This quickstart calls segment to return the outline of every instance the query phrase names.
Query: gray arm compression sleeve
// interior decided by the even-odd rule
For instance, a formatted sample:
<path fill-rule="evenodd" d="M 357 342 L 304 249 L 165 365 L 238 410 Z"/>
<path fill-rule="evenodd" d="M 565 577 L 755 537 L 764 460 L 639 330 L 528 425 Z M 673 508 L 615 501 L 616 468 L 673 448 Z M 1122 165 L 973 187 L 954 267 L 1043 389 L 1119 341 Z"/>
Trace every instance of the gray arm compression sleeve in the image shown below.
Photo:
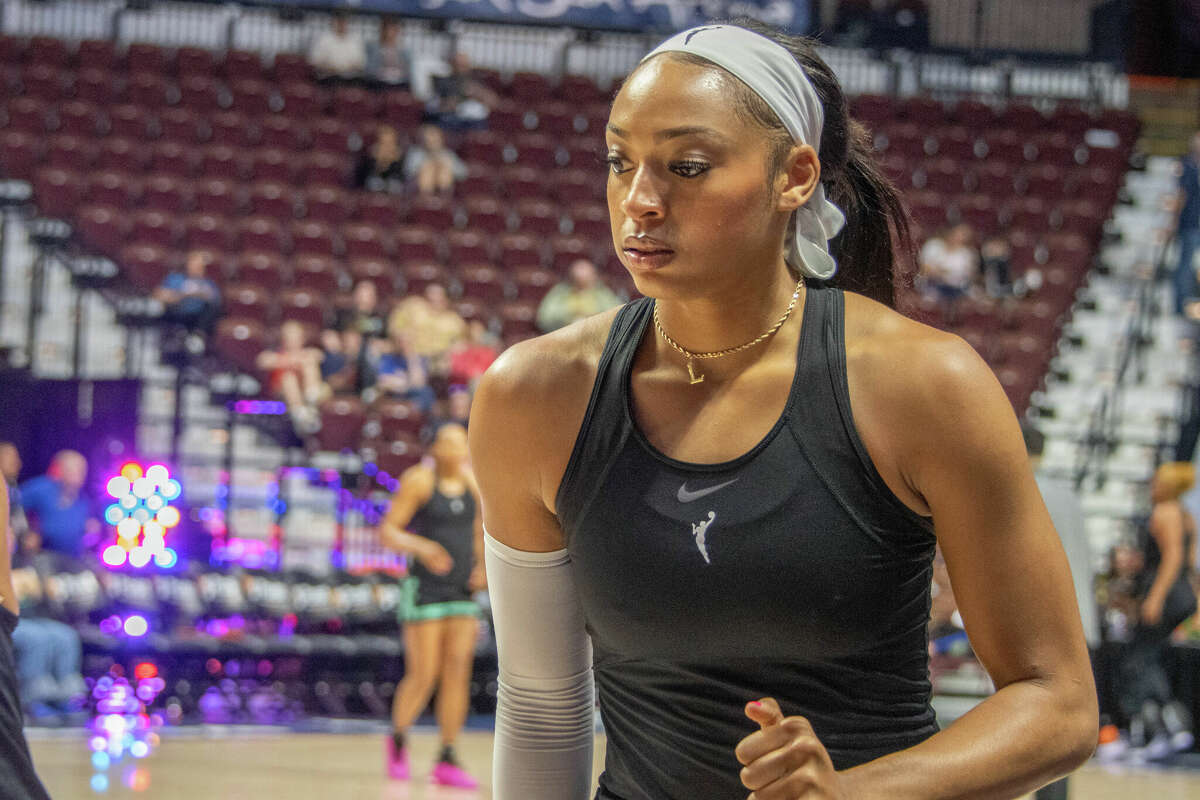
<path fill-rule="evenodd" d="M 499 687 L 494 746 L 493 789 L 494 800 L 586 800 L 590 789 L 593 752 L 593 686 L 591 649 L 566 550 L 537 554 L 513 549 L 485 534 L 485 558 L 499 657 Z"/>

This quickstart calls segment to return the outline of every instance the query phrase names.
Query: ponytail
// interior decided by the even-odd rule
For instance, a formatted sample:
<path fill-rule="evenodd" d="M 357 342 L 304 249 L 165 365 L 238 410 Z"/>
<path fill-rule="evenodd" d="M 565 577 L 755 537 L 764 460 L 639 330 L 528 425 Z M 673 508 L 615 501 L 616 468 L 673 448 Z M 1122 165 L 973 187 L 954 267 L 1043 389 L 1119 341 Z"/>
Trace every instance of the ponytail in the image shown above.
<path fill-rule="evenodd" d="M 882 172 L 874 157 L 871 137 L 866 128 L 849 117 L 847 100 L 833 71 L 817 52 L 815 39 L 788 35 L 749 17 L 720 22 L 744 28 L 768 38 L 788 50 L 804 70 L 823 105 L 824 123 L 818 155 L 828 199 L 841 208 L 847 220 L 840 234 L 830 241 L 831 253 L 839 264 L 836 274 L 824 284 L 858 293 L 894 307 L 896 279 L 910 275 L 916 260 L 908 213 L 894 184 Z M 740 81 L 736 81 L 734 100 L 741 113 L 766 128 L 772 139 L 772 157 L 778 168 L 793 142 L 789 133 L 766 103 Z"/>

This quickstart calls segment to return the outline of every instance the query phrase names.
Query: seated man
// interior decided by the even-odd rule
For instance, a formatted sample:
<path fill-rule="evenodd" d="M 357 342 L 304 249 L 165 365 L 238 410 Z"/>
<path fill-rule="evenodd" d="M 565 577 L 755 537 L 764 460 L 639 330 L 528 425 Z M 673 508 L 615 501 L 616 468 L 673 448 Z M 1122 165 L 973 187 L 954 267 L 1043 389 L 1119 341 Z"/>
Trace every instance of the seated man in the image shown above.
<path fill-rule="evenodd" d="M 364 41 L 357 35 L 350 31 L 346 14 L 336 13 L 331 16 L 331 28 L 320 34 L 314 41 L 308 57 L 309 62 L 319 77 L 350 78 L 361 76 L 366 65 L 366 49 Z"/>
<path fill-rule="evenodd" d="M 427 382 L 427 366 L 424 358 L 416 352 L 407 336 L 400 330 L 393 330 L 390 344 L 385 352 L 379 357 L 376 368 L 378 377 L 377 386 L 383 392 L 394 397 L 416 401 L 424 413 L 429 413 L 435 400 L 434 392 Z"/>
<path fill-rule="evenodd" d="M 484 127 L 491 110 L 500 100 L 494 92 L 473 76 L 469 58 L 463 53 L 456 53 L 451 60 L 449 74 L 433 77 L 433 88 L 435 96 L 428 109 L 440 126 L 449 130 L 463 130 Z"/>
<path fill-rule="evenodd" d="M 619 305 L 621 300 L 600 278 L 594 262 L 580 258 L 571 264 L 567 280 L 554 286 L 544 298 L 538 308 L 536 320 L 538 328 L 544 332 L 549 332 L 565 326 L 575 321 L 604 311 Z"/>
<path fill-rule="evenodd" d="M 164 320 L 184 327 L 190 332 L 210 335 L 221 310 L 220 288 L 206 275 L 207 257 L 203 251 L 194 250 L 188 253 L 183 271 L 171 271 L 153 294 L 154 298 L 165 305 Z"/>
<path fill-rule="evenodd" d="M 87 689 L 81 674 L 82 643 L 78 634 L 73 627 L 54 618 L 48 601 L 45 578 L 54 572 L 54 558 L 40 549 L 40 537 L 31 531 L 21 538 L 18 551 L 13 560 L 12 578 L 15 594 L 20 604 L 20 624 L 12 634 L 22 698 L 33 717 L 40 718 L 84 710 L 87 699 Z"/>
<path fill-rule="evenodd" d="M 88 536 L 97 534 L 100 529 L 99 521 L 93 513 L 93 503 L 84 489 L 88 468 L 87 460 L 75 450 L 62 450 L 55 455 L 46 474 L 29 480 L 20 486 L 20 496 L 30 528 L 40 535 L 43 548 L 78 559 L 85 553 Z"/>
<path fill-rule="evenodd" d="M 920 277 L 931 292 L 944 303 L 952 306 L 968 294 L 978 277 L 979 257 L 972 244 L 973 233 L 969 225 L 959 224 L 950 228 L 942 234 L 927 241 L 920 251 Z"/>

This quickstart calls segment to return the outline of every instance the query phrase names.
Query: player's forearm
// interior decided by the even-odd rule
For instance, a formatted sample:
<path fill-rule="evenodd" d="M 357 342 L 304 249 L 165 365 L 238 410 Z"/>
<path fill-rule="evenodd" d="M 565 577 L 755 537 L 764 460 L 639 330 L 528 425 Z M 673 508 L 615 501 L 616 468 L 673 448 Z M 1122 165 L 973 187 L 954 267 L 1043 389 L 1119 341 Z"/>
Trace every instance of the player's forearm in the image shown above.
<path fill-rule="evenodd" d="M 918 745 L 840 773 L 845 796 L 858 800 L 1003 800 L 1020 797 L 1074 770 L 1089 757 L 1097 741 L 1097 709 L 1095 691 L 1090 679 L 1079 681 L 1062 680 L 1020 681 L 1006 686 L 944 730 Z"/>
<path fill-rule="evenodd" d="M 412 533 L 397 526 L 385 523 L 381 529 L 381 539 L 384 545 L 390 549 L 399 553 L 408 555 L 415 554 L 432 541 L 425 537 Z"/>

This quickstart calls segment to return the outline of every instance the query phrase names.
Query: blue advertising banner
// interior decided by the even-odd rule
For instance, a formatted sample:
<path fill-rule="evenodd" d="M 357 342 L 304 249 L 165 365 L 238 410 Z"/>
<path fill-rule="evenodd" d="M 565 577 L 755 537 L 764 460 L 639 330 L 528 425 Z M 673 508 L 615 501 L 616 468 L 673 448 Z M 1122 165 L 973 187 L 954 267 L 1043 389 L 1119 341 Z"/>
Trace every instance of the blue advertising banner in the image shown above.
<path fill-rule="evenodd" d="M 536 23 L 616 30 L 673 32 L 717 18 L 750 16 L 794 33 L 808 33 L 811 23 L 811 0 L 370 0 L 304 0 L 288 2 L 281 0 L 258 0 L 256 4 L 376 12 L 411 16 L 521 23 Z"/>

